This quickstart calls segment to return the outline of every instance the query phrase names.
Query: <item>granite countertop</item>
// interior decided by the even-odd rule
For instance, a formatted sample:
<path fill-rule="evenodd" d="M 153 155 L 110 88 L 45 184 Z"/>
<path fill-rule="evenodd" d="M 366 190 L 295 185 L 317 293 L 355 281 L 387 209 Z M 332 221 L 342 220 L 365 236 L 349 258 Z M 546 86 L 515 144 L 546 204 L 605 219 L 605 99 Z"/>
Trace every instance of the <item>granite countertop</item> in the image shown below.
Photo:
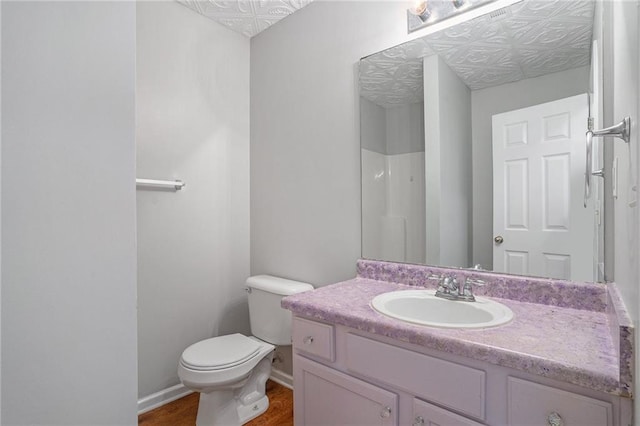
<path fill-rule="evenodd" d="M 552 300 L 543 297 L 543 304 L 490 295 L 485 295 L 507 306 L 514 312 L 514 318 L 509 324 L 485 329 L 443 329 L 411 324 L 382 315 L 369 306 L 376 295 L 392 291 L 414 289 L 418 286 L 432 288 L 425 279 L 423 285 L 407 284 L 405 278 L 394 276 L 384 278 L 396 280 L 380 280 L 379 274 L 366 273 L 366 268 L 372 264 L 395 265 L 387 262 L 358 261 L 359 276 L 354 279 L 286 297 L 281 305 L 297 315 L 341 325 L 440 351 L 491 363 L 617 395 L 630 396 L 631 384 L 630 365 L 632 354 L 627 341 L 633 334 L 629 324 L 618 324 L 619 312 L 611 313 L 611 309 L 624 309 L 615 297 L 607 310 L 607 289 L 601 284 L 603 294 L 595 294 L 593 286 L 584 288 L 586 292 L 591 291 L 593 300 L 585 306 L 571 302 L 580 293 L 570 290 L 569 297 L 555 296 Z M 434 274 L 443 270 L 412 265 L 404 268 L 423 268 L 422 274 Z M 496 287 L 505 288 L 505 283 L 496 283 Z M 503 297 L 510 292 L 500 292 Z"/>

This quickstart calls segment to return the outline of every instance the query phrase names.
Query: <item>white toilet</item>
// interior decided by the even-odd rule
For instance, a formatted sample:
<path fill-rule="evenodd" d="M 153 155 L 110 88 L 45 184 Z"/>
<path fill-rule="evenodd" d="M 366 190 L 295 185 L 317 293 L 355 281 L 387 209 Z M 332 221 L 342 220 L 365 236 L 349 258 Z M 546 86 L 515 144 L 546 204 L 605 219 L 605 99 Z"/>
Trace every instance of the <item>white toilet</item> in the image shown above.
<path fill-rule="evenodd" d="M 201 426 L 224 425 L 242 425 L 266 411 L 269 404 L 265 391 L 265 384 L 270 375 L 275 345 L 291 345 L 291 313 L 280 306 L 282 297 L 314 289 L 310 284 L 265 275 L 249 277 L 246 282 L 248 295 L 251 330 L 253 336 L 249 337 L 239 334 L 226 335 L 203 340 L 188 347 L 182 354 L 178 368 L 178 375 L 185 387 L 201 393 L 200 397 L 196 425 Z"/>

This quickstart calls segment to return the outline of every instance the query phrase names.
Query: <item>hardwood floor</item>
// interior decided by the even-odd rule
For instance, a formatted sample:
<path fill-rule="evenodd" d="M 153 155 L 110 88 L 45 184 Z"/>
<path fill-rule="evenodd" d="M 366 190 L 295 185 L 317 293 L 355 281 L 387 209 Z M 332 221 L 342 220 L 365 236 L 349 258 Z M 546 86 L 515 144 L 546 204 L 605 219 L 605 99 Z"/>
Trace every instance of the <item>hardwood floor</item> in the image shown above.
<path fill-rule="evenodd" d="M 138 417 L 138 424 L 141 426 L 191 426 L 195 425 L 199 397 L 199 393 L 194 393 L 146 413 L 142 414 Z M 247 423 L 248 426 L 293 426 L 293 392 L 289 389 L 270 380 L 266 384 L 266 391 L 270 402 L 268 410 L 260 416 Z"/>

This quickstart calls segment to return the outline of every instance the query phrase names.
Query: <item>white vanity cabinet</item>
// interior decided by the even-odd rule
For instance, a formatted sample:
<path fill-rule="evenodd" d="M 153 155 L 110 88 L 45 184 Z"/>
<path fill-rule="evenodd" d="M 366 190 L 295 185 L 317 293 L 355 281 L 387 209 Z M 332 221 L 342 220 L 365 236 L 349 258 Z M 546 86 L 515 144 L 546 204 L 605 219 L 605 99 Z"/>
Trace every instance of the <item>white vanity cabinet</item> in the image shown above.
<path fill-rule="evenodd" d="M 480 425 L 625 426 L 631 423 L 631 403 L 629 399 L 587 389 L 484 362 L 452 355 L 341 326 L 294 317 L 293 328 L 294 368 L 294 413 L 296 426 L 315 425 L 416 425 L 476 426 Z"/>

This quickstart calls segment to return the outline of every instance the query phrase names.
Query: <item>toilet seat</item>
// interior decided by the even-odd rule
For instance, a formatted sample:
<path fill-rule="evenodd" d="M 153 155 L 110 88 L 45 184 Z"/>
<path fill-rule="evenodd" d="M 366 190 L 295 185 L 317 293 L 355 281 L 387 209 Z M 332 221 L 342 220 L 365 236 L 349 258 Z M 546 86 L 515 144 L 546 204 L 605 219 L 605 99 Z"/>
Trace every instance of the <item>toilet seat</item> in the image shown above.
<path fill-rule="evenodd" d="M 214 371 L 232 368 L 245 363 L 255 357 L 261 352 L 262 346 L 258 341 L 247 337 L 241 334 L 232 334 L 208 339 L 196 343 L 188 347 L 183 353 L 180 362 L 183 366 L 189 369 L 199 371 Z"/>

